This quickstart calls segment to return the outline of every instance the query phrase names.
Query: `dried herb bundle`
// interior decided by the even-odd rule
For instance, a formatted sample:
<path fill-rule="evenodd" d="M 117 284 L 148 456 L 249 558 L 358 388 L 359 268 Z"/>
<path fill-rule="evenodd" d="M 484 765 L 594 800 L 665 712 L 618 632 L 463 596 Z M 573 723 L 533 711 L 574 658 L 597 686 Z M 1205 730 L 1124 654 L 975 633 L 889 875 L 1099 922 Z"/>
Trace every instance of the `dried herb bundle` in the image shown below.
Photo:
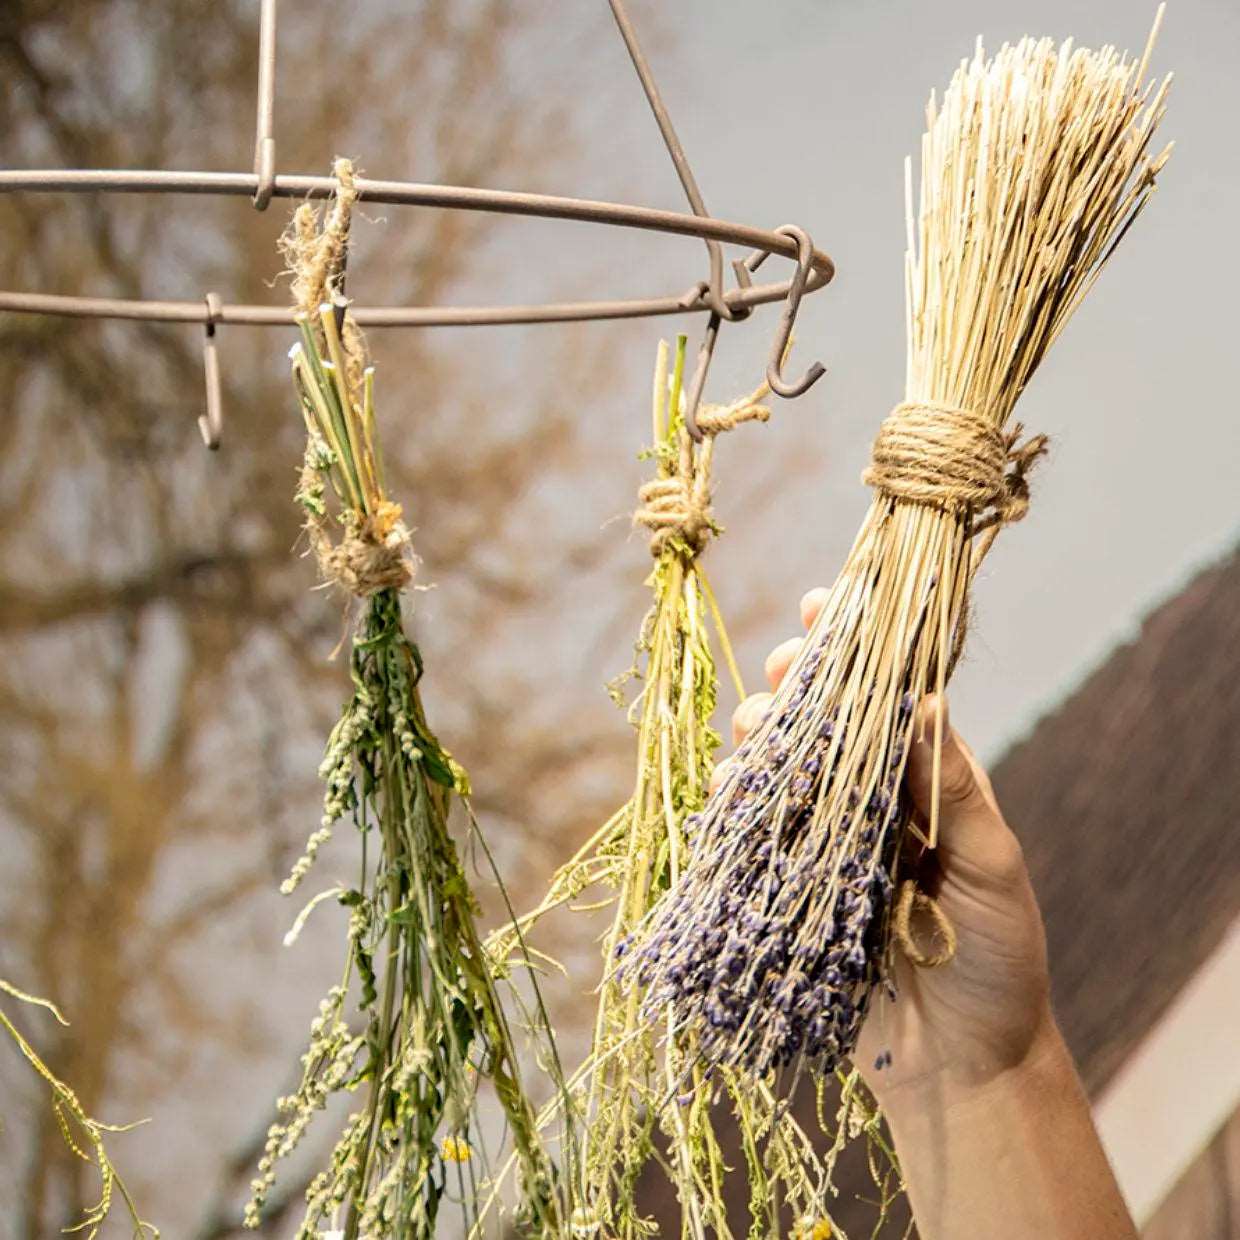
<path fill-rule="evenodd" d="M 281 890 L 294 890 L 341 817 L 351 817 L 363 840 L 357 885 L 324 893 L 309 902 L 293 933 L 317 901 L 333 895 L 350 908 L 347 961 L 342 982 L 329 991 L 312 1026 L 299 1089 L 279 1102 L 280 1118 L 271 1128 L 246 1220 L 255 1227 L 278 1160 L 293 1152 L 314 1114 L 338 1090 L 359 1090 L 365 1102 L 347 1120 L 327 1166 L 311 1182 L 299 1238 L 316 1237 L 321 1226 L 341 1229 L 345 1237 L 430 1237 L 446 1201 L 458 1205 L 466 1229 L 477 1230 L 491 1174 L 478 1108 L 498 1103 L 519 1170 L 518 1226 L 537 1236 L 566 1234 L 562 1185 L 546 1153 L 520 1079 L 517 1046 L 501 998 L 502 976 L 484 950 L 475 924 L 476 906 L 448 823 L 457 806 L 474 840 L 481 841 L 468 806 L 468 778 L 431 732 L 420 701 L 421 655 L 404 628 L 399 590 L 413 575 L 413 558 L 399 505 L 387 497 L 374 423 L 372 370 L 366 366 L 364 343 L 337 292 L 354 196 L 351 167 L 337 162 L 338 194 L 322 218 L 308 202 L 297 209 L 286 243 L 302 340 L 290 351 L 295 386 L 308 437 L 298 498 L 322 573 L 359 601 L 362 614 L 352 641 L 352 695 L 331 735 L 320 773 L 327 784 L 323 819 Z M 537 1041 L 541 1060 L 554 1074 L 555 1056 L 540 1003 L 536 1012 L 521 1011 Z M 352 992 L 361 1012 L 356 1023 L 345 1011 Z"/>
<path fill-rule="evenodd" d="M 892 902 L 902 842 L 911 831 L 933 848 L 937 822 L 920 832 L 900 792 L 916 704 L 927 692 L 942 690 L 964 642 L 970 580 L 998 529 L 1022 516 L 1029 500 L 1025 472 L 1045 447 L 1040 437 L 1024 443 L 1008 419 L 1020 394 L 1147 199 L 1167 153 L 1148 155 L 1168 86 L 1144 85 L 1150 49 L 1135 63 L 1109 47 L 1097 52 L 1026 39 L 988 59 L 981 49 L 958 69 L 940 105 L 930 99 L 917 220 L 907 170 L 907 371 L 904 401 L 883 424 L 866 477 L 877 493 L 845 565 L 764 721 L 748 737 L 718 792 L 688 829 L 695 845 L 681 880 L 655 913 L 627 975 L 647 987 L 643 1008 L 651 1021 L 663 1022 L 669 1004 L 707 1062 L 761 1077 L 789 1065 L 833 1066 L 851 1052 L 874 987 L 889 976 L 891 933 L 912 902 Z M 941 960 L 909 942 L 915 961 Z"/>
<path fill-rule="evenodd" d="M 100 1181 L 100 1200 L 93 1206 L 88 1208 L 80 1222 L 64 1230 L 70 1233 L 84 1233 L 87 1240 L 94 1240 L 109 1215 L 118 1193 L 128 1215 L 135 1240 L 147 1237 L 158 1240 L 160 1233 L 154 1225 L 141 1219 L 132 1196 L 112 1163 L 104 1145 L 103 1134 L 124 1132 L 138 1125 L 110 1125 L 94 1119 L 86 1113 L 76 1093 L 50 1070 L 42 1058 L 17 1029 L 4 1011 L 0 1009 L 0 1025 L 13 1041 L 18 1051 L 45 1082 L 52 1096 L 52 1108 L 64 1141 L 77 1156 L 97 1169 Z M 51 1001 L 26 993 L 0 977 L 0 992 L 25 1003 L 47 1009 L 61 1025 L 69 1024 Z"/>
<path fill-rule="evenodd" d="M 661 342 L 655 367 L 653 405 L 655 478 L 643 485 L 635 521 L 650 532 L 652 605 L 639 632 L 634 667 L 611 686 L 620 706 L 629 680 L 641 684 L 628 712 L 639 737 L 634 794 L 554 877 L 545 900 L 520 923 L 527 930 L 544 914 L 598 886 L 614 891 L 614 916 L 604 939 L 605 974 L 600 986 L 591 1055 L 574 1078 L 574 1097 L 587 1124 L 573 1234 L 631 1240 L 656 1233 L 655 1221 L 642 1213 L 637 1190 L 647 1163 L 658 1162 L 676 1189 L 684 1237 L 734 1236 L 726 1215 L 725 1184 L 738 1171 L 726 1164 L 716 1101 L 725 1097 L 740 1136 L 749 1191 L 750 1236 L 780 1236 L 794 1220 L 795 1235 L 845 1235 L 830 1220 L 831 1169 L 849 1134 L 867 1136 L 882 1210 L 899 1190 L 899 1178 L 876 1112 L 857 1078 L 845 1081 L 846 1095 L 825 1157 L 765 1081 L 745 1082 L 725 1071 L 718 1091 L 708 1085 L 697 1057 L 693 1031 L 678 1032 L 670 1015 L 652 1029 L 642 1020 L 639 995 L 621 985 L 614 968 L 651 912 L 681 876 L 690 847 L 685 825 L 704 803 L 719 738 L 710 726 L 718 692 L 709 631 L 713 626 L 739 689 L 739 675 L 699 557 L 718 527 L 711 512 L 711 475 L 716 436 L 743 422 L 766 419 L 765 386 L 729 406 L 709 406 L 698 413 L 705 440 L 696 446 L 684 428 L 682 411 L 685 341 L 680 336 L 670 375 L 667 345 Z M 502 953 L 508 945 L 498 936 L 494 948 Z"/>

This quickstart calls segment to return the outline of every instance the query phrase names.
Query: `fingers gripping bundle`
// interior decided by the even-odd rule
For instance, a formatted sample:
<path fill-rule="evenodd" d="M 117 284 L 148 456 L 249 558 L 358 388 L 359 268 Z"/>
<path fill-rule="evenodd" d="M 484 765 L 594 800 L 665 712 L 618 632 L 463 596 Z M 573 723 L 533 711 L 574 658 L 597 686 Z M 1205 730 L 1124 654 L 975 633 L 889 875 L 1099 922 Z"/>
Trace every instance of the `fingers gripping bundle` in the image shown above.
<path fill-rule="evenodd" d="M 1025 39 L 987 60 L 981 49 L 957 71 L 941 103 L 929 104 L 917 221 L 907 172 L 907 366 L 905 397 L 881 427 L 865 480 L 876 489 L 870 511 L 805 645 L 763 720 L 740 750 L 721 788 L 688 829 L 694 850 L 682 878 L 651 918 L 645 939 L 624 970 L 646 986 L 645 1013 L 696 1031 L 706 1061 L 759 1075 L 808 1060 L 827 1068 L 851 1052 L 874 987 L 887 977 L 898 858 L 906 832 L 918 831 L 899 792 L 919 698 L 943 687 L 963 646 L 970 579 L 999 529 L 1024 515 L 1028 500 L 1026 471 L 1045 447 L 1040 436 L 1024 443 L 1009 420 L 1015 401 L 1146 200 L 1168 152 L 1148 154 L 1169 82 L 1144 86 L 1149 50 L 1135 63 L 1109 47 L 1096 52 Z M 936 843 L 933 816 L 922 842 Z"/>

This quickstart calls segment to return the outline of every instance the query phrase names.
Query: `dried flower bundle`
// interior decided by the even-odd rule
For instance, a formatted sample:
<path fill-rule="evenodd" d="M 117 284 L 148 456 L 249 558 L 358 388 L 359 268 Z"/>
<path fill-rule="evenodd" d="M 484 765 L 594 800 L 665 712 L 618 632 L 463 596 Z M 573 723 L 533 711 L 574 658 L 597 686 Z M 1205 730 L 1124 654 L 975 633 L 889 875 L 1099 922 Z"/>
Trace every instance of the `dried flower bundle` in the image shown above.
<path fill-rule="evenodd" d="M 866 478 L 877 493 L 842 572 L 764 721 L 748 736 L 719 791 L 687 829 L 695 844 L 680 882 L 655 912 L 626 974 L 646 988 L 644 1011 L 656 1023 L 674 1011 L 678 1030 L 695 1037 L 705 1062 L 761 1077 L 790 1065 L 833 1066 L 851 1052 L 875 986 L 889 977 L 892 928 L 919 964 L 939 961 L 899 932 L 911 901 L 892 899 L 906 833 L 934 847 L 937 823 L 914 824 L 900 790 L 918 700 L 944 687 L 965 637 L 970 580 L 999 528 L 1022 517 L 1029 501 L 1025 473 L 1045 447 L 1041 436 L 1020 444 L 1020 426 L 1008 422 L 1017 398 L 1145 203 L 1168 153 L 1148 154 L 1170 79 L 1156 89 L 1144 82 L 1150 49 L 1135 63 L 1109 47 L 1097 52 L 1026 39 L 988 59 L 980 48 L 956 73 L 940 104 L 929 101 L 917 219 L 907 168 L 907 370 L 904 400 L 882 426 Z"/>
<path fill-rule="evenodd" d="M 74 1154 L 97 1169 L 100 1181 L 100 1200 L 88 1209 L 79 1223 L 65 1230 L 70 1233 L 84 1233 L 87 1240 L 94 1240 L 108 1217 L 118 1193 L 129 1218 L 133 1237 L 137 1240 L 147 1237 L 158 1240 L 160 1233 L 156 1227 L 139 1216 L 133 1197 L 112 1163 L 104 1145 L 103 1134 L 124 1132 L 138 1125 L 110 1125 L 94 1119 L 87 1114 L 74 1090 L 58 1078 L 15 1026 L 4 1011 L 0 1009 L 0 1025 L 13 1041 L 18 1051 L 45 1082 L 52 1096 L 52 1108 L 63 1139 Z M 51 1001 L 26 993 L 0 977 L 0 992 L 24 1003 L 48 1009 L 61 1025 L 69 1024 Z"/>
<path fill-rule="evenodd" d="M 351 643 L 353 693 L 331 735 L 320 773 L 326 784 L 323 819 L 281 890 L 291 892 L 302 880 L 339 819 L 350 815 L 363 840 L 357 885 L 320 894 L 306 906 L 289 939 L 317 902 L 333 896 L 350 909 L 346 971 L 319 1006 L 297 1091 L 279 1102 L 280 1118 L 270 1129 L 246 1223 L 257 1227 L 264 1198 L 274 1182 L 276 1162 L 294 1150 L 313 1116 L 337 1090 L 361 1091 L 364 1102 L 347 1120 L 328 1164 L 310 1183 L 300 1238 L 316 1237 L 320 1227 L 340 1228 L 345 1237 L 430 1237 L 446 1202 L 458 1205 L 466 1229 L 478 1228 L 480 1204 L 492 1173 L 478 1108 L 498 1104 L 519 1170 L 518 1226 L 537 1236 L 564 1234 L 561 1188 L 536 1128 L 534 1109 L 523 1091 L 514 1036 L 501 999 L 502 976 L 485 953 L 475 923 L 477 907 L 449 828 L 449 813 L 458 806 L 473 839 L 481 841 L 468 806 L 468 778 L 430 730 L 420 698 L 422 655 L 404 628 L 399 590 L 412 576 L 414 563 L 400 507 L 387 496 L 374 422 L 372 370 L 365 364 L 364 343 L 337 293 L 354 193 L 350 166 L 337 162 L 338 193 L 322 219 L 309 203 L 300 206 L 285 240 L 302 336 L 289 355 L 308 438 L 298 497 L 322 574 L 360 602 L 362 615 Z M 555 1072 L 550 1032 L 540 1007 L 522 1012 L 548 1069 Z M 351 992 L 358 1001 L 360 1021 L 346 1014 Z"/>
<path fill-rule="evenodd" d="M 845 1236 L 830 1218 L 831 1170 L 850 1133 L 868 1140 L 882 1210 L 899 1190 L 899 1177 L 875 1111 L 858 1079 L 851 1079 L 825 1158 L 788 1109 L 778 1105 L 767 1081 L 747 1082 L 726 1071 L 716 1092 L 697 1061 L 693 1032 L 678 1033 L 670 1019 L 651 1029 L 642 1021 L 639 996 L 621 985 L 614 969 L 640 928 L 680 875 L 691 844 L 685 824 L 704 804 L 719 738 L 710 725 L 717 698 L 716 666 L 709 633 L 712 626 L 739 690 L 739 674 L 699 556 L 719 528 L 712 514 L 712 465 L 717 435 L 743 422 L 767 419 L 765 385 L 729 406 L 707 406 L 698 413 L 705 440 L 694 445 L 683 425 L 684 340 L 681 336 L 669 371 L 668 345 L 660 343 L 654 375 L 653 416 L 655 478 L 643 485 L 635 523 L 648 529 L 654 566 L 648 581 L 654 600 L 638 635 L 635 666 L 610 687 L 621 706 L 628 681 L 641 684 L 628 712 L 639 736 L 634 794 L 554 877 L 545 900 L 520 922 L 526 931 L 545 914 L 597 886 L 614 891 L 614 916 L 604 939 L 605 975 L 600 985 L 591 1054 L 573 1079 L 573 1097 L 588 1126 L 584 1136 L 574 1234 L 631 1240 L 656 1233 L 656 1225 L 640 1208 L 638 1186 L 647 1163 L 658 1163 L 677 1191 L 684 1237 L 732 1237 L 723 1188 L 735 1170 L 726 1164 L 715 1101 L 725 1097 L 740 1135 L 749 1196 L 750 1235 L 782 1235 L 787 1220 L 799 1220 L 800 1234 Z M 501 954 L 511 943 L 511 932 L 492 941 Z"/>

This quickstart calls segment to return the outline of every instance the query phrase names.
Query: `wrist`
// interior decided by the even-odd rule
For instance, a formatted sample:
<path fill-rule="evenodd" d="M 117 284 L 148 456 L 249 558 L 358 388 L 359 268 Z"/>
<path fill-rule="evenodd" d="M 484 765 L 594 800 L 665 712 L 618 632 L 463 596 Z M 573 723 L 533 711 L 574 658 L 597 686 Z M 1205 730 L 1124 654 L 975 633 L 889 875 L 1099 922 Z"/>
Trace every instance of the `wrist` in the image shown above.
<path fill-rule="evenodd" d="M 925 1113 L 927 1106 L 940 1112 L 944 1106 L 965 1107 L 996 1093 L 1040 1088 L 1049 1079 L 1065 1072 L 1074 1076 L 1075 1068 L 1047 1001 L 1032 1013 L 1028 1025 L 1016 1036 L 998 1038 L 982 1034 L 951 1039 L 946 1046 L 936 1039 L 933 1045 L 905 1049 L 904 1064 L 894 1064 L 895 1072 L 867 1074 L 867 1082 L 885 1114 L 895 1123 L 903 1113 Z"/>
<path fill-rule="evenodd" d="M 928 1240 L 956 1240 L 961 1236 L 1003 1236 L 1007 1240 L 1136 1240 L 1137 1235 L 1094 1128 L 1087 1099 L 1066 1046 L 1052 1019 L 1047 1019 L 1020 1059 L 996 1068 L 961 1070 L 961 1065 L 906 1080 L 880 1097 L 921 1236 Z"/>

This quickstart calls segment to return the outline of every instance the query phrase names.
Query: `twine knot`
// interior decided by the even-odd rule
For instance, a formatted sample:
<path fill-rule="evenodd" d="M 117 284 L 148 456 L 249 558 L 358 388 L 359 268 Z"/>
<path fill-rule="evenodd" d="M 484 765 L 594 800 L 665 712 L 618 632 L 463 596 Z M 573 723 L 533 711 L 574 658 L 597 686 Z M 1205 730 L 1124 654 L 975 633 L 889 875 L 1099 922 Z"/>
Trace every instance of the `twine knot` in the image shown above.
<path fill-rule="evenodd" d="M 311 533 L 322 577 L 357 597 L 366 598 L 385 589 L 402 589 L 414 577 L 414 561 L 409 532 L 401 519 L 401 505 L 385 500 L 374 514 L 365 514 L 358 520 L 351 512 L 345 524 L 345 532 L 338 542 L 333 543 L 320 525 L 311 526 Z"/>
<path fill-rule="evenodd" d="M 664 463 L 660 477 L 642 484 L 638 493 L 639 506 L 633 516 L 633 523 L 651 530 L 650 551 L 656 559 L 673 543 L 681 545 L 694 557 L 701 552 L 712 534 L 721 532 L 710 508 L 710 476 L 714 442 L 716 437 L 750 421 L 765 422 L 771 418 L 770 408 L 760 403 L 769 390 L 764 383 L 753 392 L 727 405 L 703 404 L 697 412 L 697 423 L 704 442 L 696 448 L 682 426 L 676 438 L 678 442 L 673 461 Z"/>
<path fill-rule="evenodd" d="M 650 546 L 652 555 L 659 557 L 670 542 L 681 541 L 693 555 L 699 554 L 716 527 L 711 513 L 708 495 L 699 493 L 684 476 L 676 476 L 654 479 L 643 484 L 638 491 L 639 507 L 633 517 L 634 524 L 643 526 L 651 531 Z"/>
<path fill-rule="evenodd" d="M 884 421 L 873 446 L 870 464 L 862 481 L 891 496 L 952 511 L 974 513 L 972 532 L 1016 522 L 1025 516 L 1029 504 L 1028 471 L 1046 450 L 1047 436 L 1039 435 L 1017 444 L 1023 428 L 1018 424 L 1005 434 L 984 414 L 934 401 L 903 401 Z"/>

